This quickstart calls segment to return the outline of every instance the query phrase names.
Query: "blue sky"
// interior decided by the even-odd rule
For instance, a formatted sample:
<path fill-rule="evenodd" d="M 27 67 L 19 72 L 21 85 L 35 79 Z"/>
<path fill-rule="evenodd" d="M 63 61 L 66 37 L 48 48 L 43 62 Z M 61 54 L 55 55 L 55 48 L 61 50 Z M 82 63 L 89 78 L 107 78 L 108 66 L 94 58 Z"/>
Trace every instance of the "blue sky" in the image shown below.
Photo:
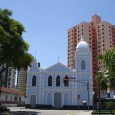
<path fill-rule="evenodd" d="M 30 44 L 29 52 L 34 56 L 36 55 L 36 57 L 37 61 L 41 63 L 42 68 L 46 68 L 53 64 L 54 64 L 58 61 L 58 57 L 60 57 L 60 62 L 66 65 L 67 65 L 67 43 L 68 29 L 84 21 L 89 22 L 91 21 L 91 17 L 96 14 L 97 15 L 101 16 L 103 20 L 107 21 L 115 25 L 115 0 L 0 0 L 0 8 L 4 9 L 6 8 L 12 10 L 13 14 L 13 16 L 12 17 L 22 23 L 25 27 L 26 31 L 23 35 L 24 40 Z"/>

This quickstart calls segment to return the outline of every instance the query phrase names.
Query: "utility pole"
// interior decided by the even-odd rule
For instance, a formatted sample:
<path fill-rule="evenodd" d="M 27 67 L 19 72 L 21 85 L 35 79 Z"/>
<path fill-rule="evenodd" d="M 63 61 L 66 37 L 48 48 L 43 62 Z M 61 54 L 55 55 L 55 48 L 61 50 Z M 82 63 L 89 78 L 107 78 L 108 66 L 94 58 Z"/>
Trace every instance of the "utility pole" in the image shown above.
<path fill-rule="evenodd" d="M 88 103 L 88 112 L 89 110 L 89 82 L 87 82 L 89 81 L 85 82 L 81 80 L 74 80 L 74 82 L 82 83 L 86 85 L 87 89 L 87 93 Z"/>
<path fill-rule="evenodd" d="M 89 82 L 86 83 L 87 87 L 88 97 L 88 112 L 89 110 Z"/>
<path fill-rule="evenodd" d="M 86 82 L 82 80 L 76 80 L 76 77 L 69 77 L 69 79 L 63 79 L 66 81 L 67 80 L 76 82 L 85 84 L 87 88 L 87 92 L 88 104 L 88 112 L 89 110 L 89 82 L 87 80 Z"/>

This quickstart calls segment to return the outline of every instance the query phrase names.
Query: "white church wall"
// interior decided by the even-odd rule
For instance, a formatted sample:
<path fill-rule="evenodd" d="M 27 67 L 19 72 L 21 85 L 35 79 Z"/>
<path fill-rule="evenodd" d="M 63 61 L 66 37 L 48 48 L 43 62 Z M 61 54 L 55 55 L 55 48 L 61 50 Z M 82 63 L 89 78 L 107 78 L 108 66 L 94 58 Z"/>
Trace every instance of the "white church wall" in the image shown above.
<path fill-rule="evenodd" d="M 52 107 L 55 107 L 57 103 L 57 102 L 56 98 L 58 97 L 59 102 L 61 99 L 61 106 L 59 105 L 61 107 L 65 106 L 63 105 L 70 107 L 68 106 L 73 106 L 82 105 L 82 103 L 84 100 L 88 101 L 87 88 L 86 84 L 82 84 L 77 82 L 74 82 L 74 80 L 70 80 L 69 82 L 69 86 L 64 86 L 64 82 L 63 81 L 66 75 L 69 77 L 67 78 L 76 77 L 76 81 L 79 80 L 86 82 L 89 82 L 89 98 L 90 106 L 92 103 L 92 84 L 91 61 L 91 57 L 89 49 L 85 48 L 87 49 L 82 49 L 82 50 L 80 53 L 77 48 L 77 52 L 78 51 L 75 58 L 76 62 L 76 68 L 77 69 L 73 70 L 64 65 L 60 63 L 59 62 L 43 70 L 38 68 L 36 63 L 34 61 L 32 68 L 30 68 L 27 79 L 27 96 L 28 104 L 30 104 L 31 95 L 36 95 L 36 102 L 37 106 L 46 105 L 52 105 Z M 32 86 L 32 78 L 35 74 L 36 78 L 36 86 Z M 51 74 L 52 78 L 52 86 L 48 86 L 48 78 Z M 81 61 L 84 60 L 86 64 L 86 68 L 81 70 Z M 59 74 L 60 78 L 60 85 L 58 86 L 56 86 L 56 78 Z M 78 100 L 78 95 L 80 95 L 80 97 Z M 80 47 L 81 49 L 81 46 Z"/>
<path fill-rule="evenodd" d="M 78 62 L 77 60 L 76 65 L 80 65 L 75 68 L 77 68 L 77 72 L 87 72 L 85 71 L 90 72 L 92 71 L 90 69 L 92 68 L 89 68 L 90 66 L 90 57 L 88 56 L 87 55 L 84 59 L 84 56 L 77 56 Z M 86 69 L 85 70 L 81 70 L 81 61 L 84 60 L 86 64 Z"/>
<path fill-rule="evenodd" d="M 52 72 L 50 73 L 45 73 L 44 76 L 44 88 L 48 88 L 57 87 L 56 84 L 56 77 L 59 76 L 60 76 L 60 86 L 58 87 L 65 87 L 67 86 L 64 86 L 63 79 L 66 77 L 64 76 L 68 76 L 68 78 L 71 77 L 75 77 L 73 76 L 75 75 L 71 74 L 66 73 L 68 74 L 64 73 L 66 74 L 61 73 L 63 74 L 58 73 L 52 74 Z M 51 74 L 52 78 L 52 86 L 48 86 L 48 78 Z M 73 82 L 69 81 L 69 86 L 68 87 L 72 87 L 72 83 Z"/>

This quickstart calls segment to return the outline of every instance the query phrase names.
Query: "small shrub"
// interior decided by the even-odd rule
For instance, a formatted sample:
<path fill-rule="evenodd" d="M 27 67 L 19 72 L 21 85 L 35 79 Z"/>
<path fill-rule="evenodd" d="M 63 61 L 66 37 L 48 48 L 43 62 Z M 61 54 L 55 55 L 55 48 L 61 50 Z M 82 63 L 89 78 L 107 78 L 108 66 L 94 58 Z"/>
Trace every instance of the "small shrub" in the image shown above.
<path fill-rule="evenodd" d="M 109 101 L 105 103 L 106 109 L 110 110 L 111 114 L 113 109 L 114 111 L 115 107 L 115 103 L 111 101 Z"/>
<path fill-rule="evenodd" d="M 0 106 L 0 112 L 8 112 L 9 110 L 9 109 L 3 106 Z"/>
<path fill-rule="evenodd" d="M 109 101 L 105 103 L 106 108 L 110 110 L 111 108 L 111 110 L 115 109 L 115 103 L 111 101 Z"/>

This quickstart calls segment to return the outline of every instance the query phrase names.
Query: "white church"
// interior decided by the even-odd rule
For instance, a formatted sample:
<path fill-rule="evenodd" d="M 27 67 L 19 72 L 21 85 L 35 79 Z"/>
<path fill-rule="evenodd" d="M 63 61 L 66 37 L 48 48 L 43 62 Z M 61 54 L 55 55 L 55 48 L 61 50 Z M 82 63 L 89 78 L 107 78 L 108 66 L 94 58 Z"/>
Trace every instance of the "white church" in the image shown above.
<path fill-rule="evenodd" d="M 79 43 L 77 45 L 75 55 L 75 69 L 71 69 L 65 65 L 59 62 L 45 69 L 41 69 L 38 65 L 37 61 L 35 59 L 31 67 L 28 71 L 27 76 L 27 81 L 26 100 L 26 107 L 29 108 L 52 108 L 57 109 L 70 108 L 83 107 L 83 101 L 86 101 L 87 108 L 92 106 L 92 85 L 93 87 L 92 80 L 92 61 L 91 52 L 88 44 L 84 41 L 83 37 L 81 37 L 81 39 Z M 64 79 L 66 79 L 65 83 L 64 80 Z"/>

